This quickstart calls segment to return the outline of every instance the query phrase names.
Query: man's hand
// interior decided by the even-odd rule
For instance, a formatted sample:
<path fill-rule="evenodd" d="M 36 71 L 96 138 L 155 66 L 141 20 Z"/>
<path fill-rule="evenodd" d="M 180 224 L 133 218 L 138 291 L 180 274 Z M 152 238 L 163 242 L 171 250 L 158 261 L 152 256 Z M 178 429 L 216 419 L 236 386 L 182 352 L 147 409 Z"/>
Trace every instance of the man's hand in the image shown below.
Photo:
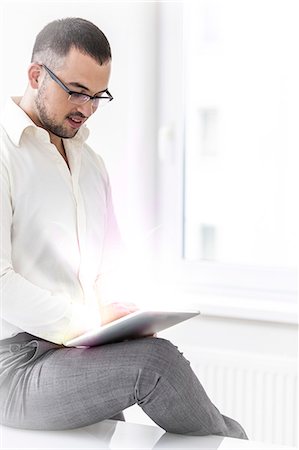
<path fill-rule="evenodd" d="M 114 302 L 105 305 L 101 305 L 100 309 L 101 315 L 101 325 L 104 325 L 118 319 L 122 317 L 138 310 L 139 309 L 135 304 L 131 303 L 126 303 Z"/>

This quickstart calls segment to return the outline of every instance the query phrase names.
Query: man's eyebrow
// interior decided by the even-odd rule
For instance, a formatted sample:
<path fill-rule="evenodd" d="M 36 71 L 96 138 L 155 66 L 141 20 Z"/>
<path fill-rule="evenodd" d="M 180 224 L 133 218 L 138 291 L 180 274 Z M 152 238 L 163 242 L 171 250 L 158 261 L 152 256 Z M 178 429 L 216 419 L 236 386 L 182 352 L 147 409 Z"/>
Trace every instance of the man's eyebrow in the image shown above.
<path fill-rule="evenodd" d="M 83 89 L 90 92 L 89 88 L 88 88 L 81 84 L 77 82 L 71 82 L 67 84 L 70 86 L 71 86 L 81 89 Z M 102 89 L 104 90 L 99 91 L 95 94 L 93 95 L 96 95 L 106 91 L 106 89 Z"/>
<path fill-rule="evenodd" d="M 69 82 L 71 83 L 67 83 L 71 86 L 86 90 L 87 91 L 89 91 L 89 88 L 77 82 Z"/>

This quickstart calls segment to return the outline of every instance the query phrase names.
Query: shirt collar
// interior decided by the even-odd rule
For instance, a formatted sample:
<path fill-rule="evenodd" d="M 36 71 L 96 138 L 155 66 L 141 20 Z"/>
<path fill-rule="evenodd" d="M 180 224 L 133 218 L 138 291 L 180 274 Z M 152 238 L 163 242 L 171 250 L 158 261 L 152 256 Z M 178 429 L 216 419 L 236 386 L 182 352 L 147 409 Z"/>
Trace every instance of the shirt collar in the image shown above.
<path fill-rule="evenodd" d="M 20 101 L 21 97 L 11 97 L 7 102 L 4 109 L 4 114 L 2 122 L 6 131 L 8 135 L 12 141 L 16 146 L 20 146 L 21 139 L 24 131 L 31 128 L 35 130 L 36 133 L 38 133 L 42 140 L 49 142 L 49 134 L 46 130 L 41 127 L 38 127 L 30 118 L 23 109 L 18 106 L 18 104 Z M 87 127 L 83 125 L 78 132 L 74 137 L 67 140 L 78 144 L 82 144 L 87 139 L 89 135 L 89 131 Z"/>

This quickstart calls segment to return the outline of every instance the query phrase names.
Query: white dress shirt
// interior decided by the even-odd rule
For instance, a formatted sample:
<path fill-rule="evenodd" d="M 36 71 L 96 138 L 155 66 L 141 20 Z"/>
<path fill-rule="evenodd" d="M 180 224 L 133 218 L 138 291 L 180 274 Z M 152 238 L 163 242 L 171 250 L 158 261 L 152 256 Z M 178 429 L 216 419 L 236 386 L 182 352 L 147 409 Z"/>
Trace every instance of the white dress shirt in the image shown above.
<path fill-rule="evenodd" d="M 0 133 L 1 157 L 0 161 L 1 191 L 0 213 L 1 221 L 1 262 L 0 266 L 1 282 L 1 340 L 23 331 L 57 343 L 61 343 L 100 323 L 97 289 L 104 267 L 117 249 L 120 241 L 113 210 L 108 176 L 102 160 L 85 142 L 90 132 L 84 125 L 74 138 L 63 140 L 70 169 L 57 149 L 51 142 L 47 131 L 35 125 L 29 117 L 16 103 L 19 99 L 10 99 L 5 110 Z"/>

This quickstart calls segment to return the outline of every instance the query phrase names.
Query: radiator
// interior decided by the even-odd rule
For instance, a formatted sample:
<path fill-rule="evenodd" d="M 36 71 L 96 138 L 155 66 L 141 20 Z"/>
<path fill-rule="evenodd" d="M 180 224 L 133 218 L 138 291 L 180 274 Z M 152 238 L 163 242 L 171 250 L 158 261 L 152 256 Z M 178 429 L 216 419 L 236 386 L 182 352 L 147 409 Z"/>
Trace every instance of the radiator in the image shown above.
<path fill-rule="evenodd" d="M 242 424 L 251 440 L 297 447 L 298 407 L 297 374 L 297 362 L 295 358 L 271 357 L 248 353 L 211 351 L 188 348 L 184 353 L 191 362 L 192 367 L 205 388 L 210 398 L 222 414 L 235 418 Z"/>

